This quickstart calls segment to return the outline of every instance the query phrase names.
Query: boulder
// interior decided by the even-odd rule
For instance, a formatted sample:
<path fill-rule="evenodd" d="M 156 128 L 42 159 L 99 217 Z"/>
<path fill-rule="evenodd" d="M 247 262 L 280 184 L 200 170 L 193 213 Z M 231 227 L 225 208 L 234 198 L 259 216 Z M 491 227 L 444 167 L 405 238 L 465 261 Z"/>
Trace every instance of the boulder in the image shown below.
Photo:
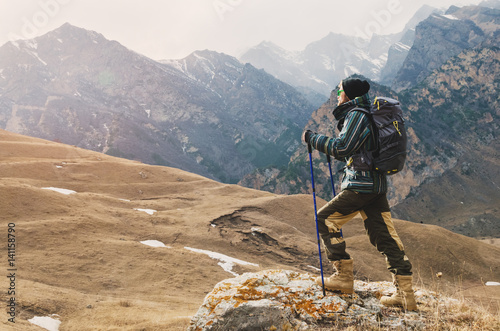
<path fill-rule="evenodd" d="M 246 273 L 237 277 L 220 281 L 207 296 L 198 311 L 192 319 L 188 331 L 209 330 L 307 330 L 332 327 L 340 327 L 352 325 L 371 327 L 409 327 L 417 329 L 425 327 L 425 319 L 416 312 L 401 314 L 401 310 L 385 308 L 379 302 L 378 297 L 391 294 L 396 290 L 391 282 L 372 282 L 354 281 L 355 293 L 351 295 L 339 294 L 327 291 L 325 297 L 321 287 L 315 284 L 313 275 L 287 270 L 267 270 L 254 273 Z M 420 290 L 416 292 L 417 301 L 427 300 L 433 295 Z"/>

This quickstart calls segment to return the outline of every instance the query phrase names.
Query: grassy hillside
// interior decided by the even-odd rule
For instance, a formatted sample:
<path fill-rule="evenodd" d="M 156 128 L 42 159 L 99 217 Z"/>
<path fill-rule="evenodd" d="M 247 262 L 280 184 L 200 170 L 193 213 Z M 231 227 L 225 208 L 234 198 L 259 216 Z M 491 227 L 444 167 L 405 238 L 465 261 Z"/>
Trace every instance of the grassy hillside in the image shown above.
<path fill-rule="evenodd" d="M 273 268 L 283 268 L 315 273 L 318 262 L 312 198 L 308 195 L 283 196 L 220 183 L 172 168 L 153 166 L 96 153 L 66 145 L 18 135 L 0 130 L 0 201 L 1 225 L 6 239 L 9 223 L 15 230 L 16 324 L 8 323 L 6 314 L 0 321 L 0 328 L 8 330 L 41 330 L 27 321 L 35 316 L 57 315 L 61 322 L 60 330 L 167 330 L 184 329 L 206 295 L 216 283 L 233 275 L 221 268 L 220 261 L 190 248 L 223 254 L 239 260 L 230 271 L 236 273 Z M 464 297 L 482 297 L 484 307 L 498 312 L 499 287 L 485 287 L 483 282 L 500 280 L 500 247 L 455 234 L 439 227 L 396 220 L 395 224 L 406 246 L 407 252 L 414 265 L 417 284 L 427 288 L 434 288 Z M 369 244 L 360 219 L 354 219 L 344 230 L 348 246 L 355 260 L 356 279 L 377 281 L 390 279 L 383 257 Z M 1 277 L 0 301 L 6 302 L 13 296 L 7 294 L 9 278 Z M 140 242 L 148 240 L 158 240 L 166 247 L 151 247 Z M 75 191 L 66 196 L 53 188 Z M 435 272 L 444 273 L 438 283 Z M 2 268 L 8 268 L 5 258 Z"/>

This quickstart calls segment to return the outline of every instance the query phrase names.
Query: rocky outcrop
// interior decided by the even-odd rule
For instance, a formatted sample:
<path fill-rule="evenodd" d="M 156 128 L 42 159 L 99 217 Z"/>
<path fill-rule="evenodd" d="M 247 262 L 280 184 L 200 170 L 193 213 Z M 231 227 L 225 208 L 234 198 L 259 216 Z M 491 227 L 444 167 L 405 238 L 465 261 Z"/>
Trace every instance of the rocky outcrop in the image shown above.
<path fill-rule="evenodd" d="M 391 86 L 392 82 L 403 65 L 406 58 L 414 42 L 415 36 L 415 28 L 420 22 L 424 20 L 433 13 L 439 13 L 438 9 L 425 5 L 416 12 L 413 18 L 406 26 L 405 31 L 400 40 L 391 46 L 388 51 L 386 64 L 381 71 L 380 76 L 378 81 L 382 84 L 387 86 Z"/>
<path fill-rule="evenodd" d="M 355 295 L 342 295 L 327 291 L 324 297 L 321 287 L 315 284 L 312 275 L 286 270 L 267 270 L 255 273 L 246 273 L 237 277 L 219 282 L 207 296 L 196 314 L 192 319 L 188 331 L 213 330 L 288 330 L 343 329 L 349 326 L 357 330 L 379 328 L 423 330 L 431 323 L 430 318 L 434 312 L 426 310 L 404 313 L 398 309 L 382 307 L 378 299 L 381 295 L 388 295 L 396 290 L 391 282 L 366 282 L 356 280 L 354 285 Z M 418 305 L 429 307 L 435 305 L 459 305 L 459 301 L 442 297 L 433 292 L 419 289 L 415 293 Z"/>
<path fill-rule="evenodd" d="M 408 166 L 421 184 L 410 188 L 409 193 L 401 203 L 393 209 L 398 217 L 409 220 L 437 224 L 459 233 L 471 236 L 499 236 L 497 207 L 500 200 L 500 192 L 496 183 L 499 173 L 497 153 L 499 144 L 495 138 L 500 122 L 498 91 L 500 84 L 494 77 L 500 70 L 500 50 L 494 46 L 478 49 L 468 49 L 448 61 L 424 80 L 419 89 L 414 89 L 403 94 L 401 99 L 409 106 L 413 140 Z M 481 220 L 477 225 L 472 219 Z"/>
<path fill-rule="evenodd" d="M 435 14 L 423 21 L 416 27 L 414 43 L 407 56 L 403 65 L 392 84 L 393 90 L 400 91 L 412 87 L 421 82 L 434 70 L 439 68 L 450 58 L 459 54 L 467 48 L 473 48 L 483 44 L 491 46 L 498 46 L 498 29 L 500 25 L 500 10 L 476 6 L 460 8 L 453 6 L 443 15 Z"/>

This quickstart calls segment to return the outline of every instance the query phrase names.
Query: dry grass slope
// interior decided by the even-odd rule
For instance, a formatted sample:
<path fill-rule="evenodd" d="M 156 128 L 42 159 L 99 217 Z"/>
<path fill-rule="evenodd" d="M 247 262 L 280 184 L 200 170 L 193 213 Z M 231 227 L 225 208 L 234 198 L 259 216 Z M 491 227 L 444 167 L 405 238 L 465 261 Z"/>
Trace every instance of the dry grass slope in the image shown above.
<path fill-rule="evenodd" d="M 16 247 L 16 324 L 8 323 L 6 313 L 0 320 L 0 330 L 41 330 L 27 321 L 34 316 L 58 314 L 61 321 L 60 330 L 184 330 L 204 297 L 218 281 L 232 276 L 206 255 L 188 251 L 185 247 L 209 250 L 254 263 L 260 266 L 236 266 L 233 270 L 239 273 L 271 268 L 295 269 L 304 272 L 316 272 L 309 266 L 318 266 L 315 231 L 311 197 L 306 195 L 282 196 L 220 183 L 173 168 L 153 166 L 100 154 L 66 145 L 18 135 L 0 130 L 0 200 L 1 228 L 6 238 L 8 223 L 15 223 Z M 396 226 L 414 263 L 419 285 L 453 293 L 465 299 L 484 296 L 482 304 L 486 310 L 498 312 L 499 292 L 495 287 L 485 288 L 481 282 L 500 279 L 500 248 L 455 234 L 438 227 L 396 221 Z M 354 220 L 345 229 L 348 245 L 355 260 L 358 279 L 389 280 L 384 260 L 369 243 L 359 220 Z M 8 278 L 0 277 L 0 301 L 7 302 Z M 140 244 L 144 240 L 159 240 L 170 247 L 156 248 Z M 68 195 L 42 189 L 48 187 L 65 188 L 78 193 Z M 152 216 L 136 209 L 156 209 Z M 434 275 L 438 270 L 444 273 L 438 283 Z M 3 270 L 8 269 L 4 258 Z"/>

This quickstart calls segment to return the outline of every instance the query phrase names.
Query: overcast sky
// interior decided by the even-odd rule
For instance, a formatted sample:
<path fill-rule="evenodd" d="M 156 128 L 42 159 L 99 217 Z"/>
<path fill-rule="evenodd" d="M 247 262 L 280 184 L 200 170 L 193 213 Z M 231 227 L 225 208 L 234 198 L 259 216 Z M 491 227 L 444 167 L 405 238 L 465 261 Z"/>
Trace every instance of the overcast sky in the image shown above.
<path fill-rule="evenodd" d="M 481 0 L 349 0 L 345 1 L 327 0 L 57 0 L 0 0 L 0 45 L 12 39 L 29 39 L 43 34 L 58 27 L 67 22 L 76 26 L 99 32 L 109 39 L 116 40 L 125 46 L 156 60 L 182 58 L 197 50 L 208 49 L 237 56 L 247 48 L 254 46 L 265 40 L 273 42 L 287 50 L 302 50 L 308 43 L 319 40 L 331 32 L 336 32 L 351 35 L 387 34 L 401 31 L 405 24 L 422 5 L 426 4 L 436 7 L 447 8 L 451 5 L 477 4 Z"/>

